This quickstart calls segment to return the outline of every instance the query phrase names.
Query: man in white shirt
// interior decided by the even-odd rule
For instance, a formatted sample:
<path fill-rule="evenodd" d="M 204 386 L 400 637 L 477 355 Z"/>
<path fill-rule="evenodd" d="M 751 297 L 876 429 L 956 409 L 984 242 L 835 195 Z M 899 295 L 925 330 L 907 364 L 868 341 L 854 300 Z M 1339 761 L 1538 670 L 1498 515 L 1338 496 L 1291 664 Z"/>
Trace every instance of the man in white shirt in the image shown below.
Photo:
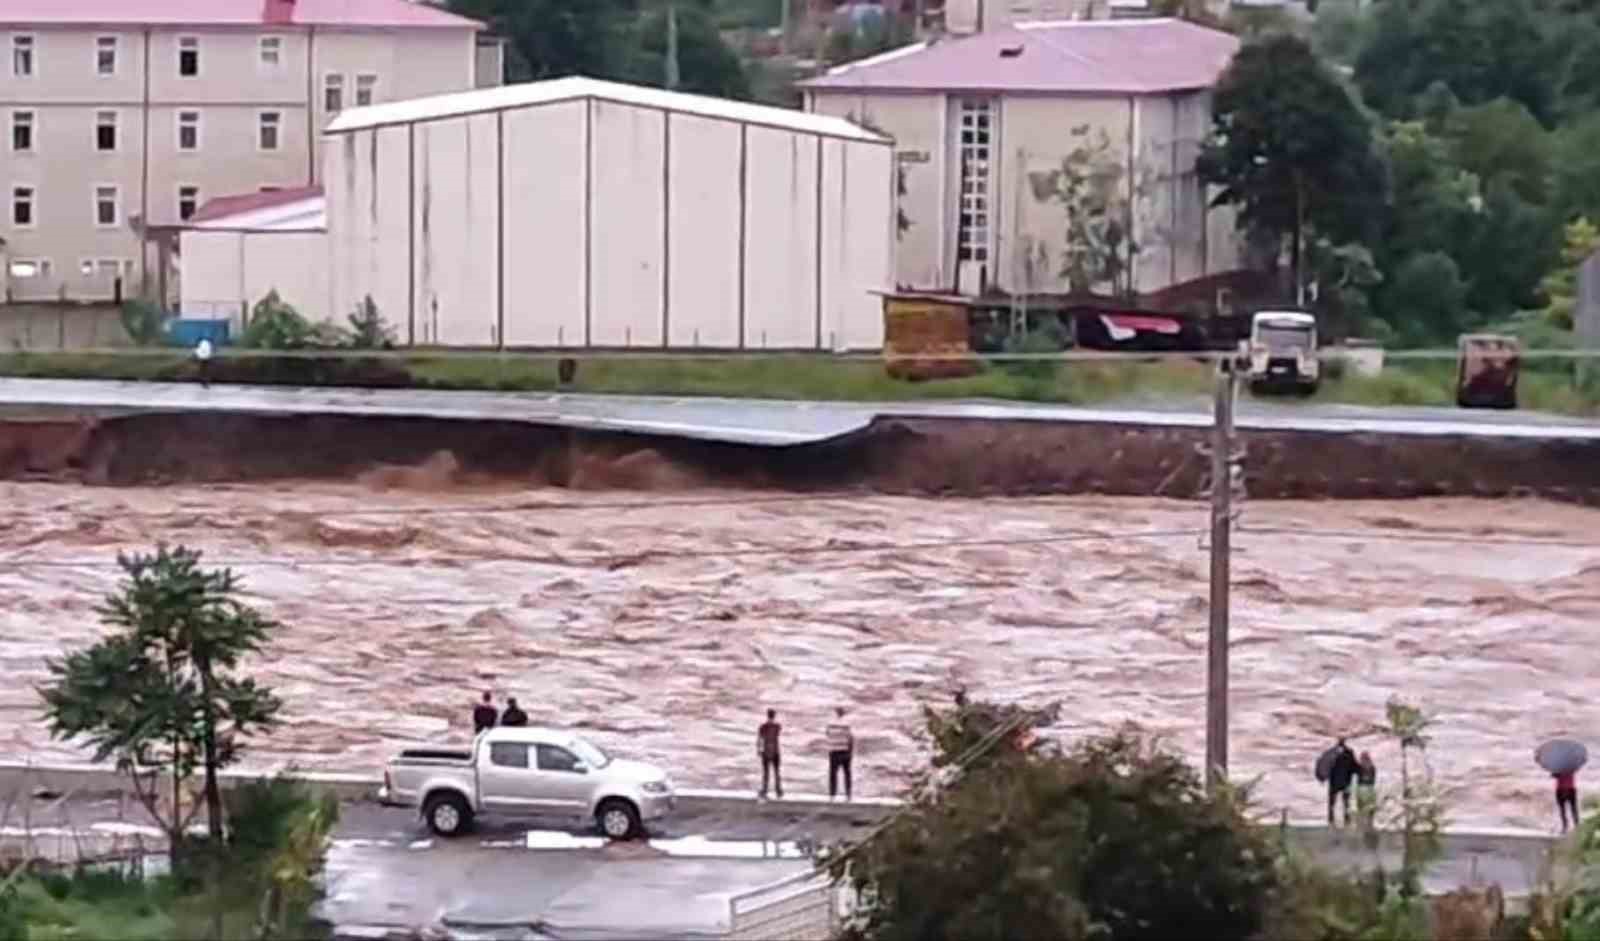
<path fill-rule="evenodd" d="M 209 366 L 213 353 L 212 342 L 207 338 L 202 338 L 195 347 L 194 354 L 197 363 L 200 380 L 203 387 L 209 387 Z"/>
<path fill-rule="evenodd" d="M 829 788 L 830 800 L 837 797 L 838 776 L 842 770 L 844 780 L 845 798 L 847 802 L 851 800 L 852 785 L 853 736 L 849 726 L 845 722 L 845 708 L 839 707 L 836 711 L 836 722 L 826 727 L 826 737 L 829 759 Z"/>

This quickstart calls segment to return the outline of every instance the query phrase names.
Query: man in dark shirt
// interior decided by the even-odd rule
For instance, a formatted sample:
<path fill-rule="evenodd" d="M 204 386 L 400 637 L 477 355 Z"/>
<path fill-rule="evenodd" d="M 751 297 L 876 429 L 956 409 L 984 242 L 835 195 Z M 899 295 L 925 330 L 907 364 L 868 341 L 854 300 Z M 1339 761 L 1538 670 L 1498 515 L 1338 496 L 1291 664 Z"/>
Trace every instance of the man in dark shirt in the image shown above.
<path fill-rule="evenodd" d="M 483 693 L 481 703 L 473 708 L 473 723 L 475 736 L 495 726 L 498 720 L 498 712 L 492 704 L 492 694 L 487 691 Z"/>
<path fill-rule="evenodd" d="M 501 725 L 505 727 L 526 727 L 528 723 L 528 715 L 518 706 L 516 698 L 508 696 L 507 706 L 501 717 Z"/>
<path fill-rule="evenodd" d="M 1350 797 L 1350 787 L 1361 770 L 1355 754 L 1342 737 L 1337 742 L 1335 756 L 1328 776 L 1328 823 L 1330 827 L 1334 826 L 1336 802 L 1342 797 L 1345 826 L 1349 827 L 1351 802 Z"/>
<path fill-rule="evenodd" d="M 769 776 L 777 798 L 781 799 L 783 795 L 780 770 L 781 760 L 780 744 L 781 726 L 776 720 L 776 711 L 768 708 L 767 721 L 758 728 L 757 753 L 762 765 L 762 783 L 759 797 L 765 799 L 768 790 Z"/>

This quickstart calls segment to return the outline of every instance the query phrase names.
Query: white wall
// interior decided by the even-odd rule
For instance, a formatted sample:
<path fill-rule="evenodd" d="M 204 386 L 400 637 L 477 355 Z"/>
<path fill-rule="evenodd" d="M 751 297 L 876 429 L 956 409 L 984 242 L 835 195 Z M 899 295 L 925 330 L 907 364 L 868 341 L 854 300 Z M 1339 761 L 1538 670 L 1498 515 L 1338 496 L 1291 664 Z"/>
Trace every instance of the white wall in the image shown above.
<path fill-rule="evenodd" d="M 236 336 L 243 327 L 240 311 L 251 308 L 272 290 L 312 321 L 330 319 L 342 324 L 348 311 L 327 309 L 330 271 L 327 234 L 322 232 L 245 232 L 192 230 L 179 236 L 183 275 L 180 288 L 180 309 L 186 317 L 231 318 Z"/>
<path fill-rule="evenodd" d="M 881 346 L 881 291 L 892 286 L 893 155 L 887 146 L 594 98 L 331 135 L 324 149 L 330 236 L 332 310 L 347 311 L 370 292 L 401 338 L 419 345 L 541 347 L 796 349 Z"/>

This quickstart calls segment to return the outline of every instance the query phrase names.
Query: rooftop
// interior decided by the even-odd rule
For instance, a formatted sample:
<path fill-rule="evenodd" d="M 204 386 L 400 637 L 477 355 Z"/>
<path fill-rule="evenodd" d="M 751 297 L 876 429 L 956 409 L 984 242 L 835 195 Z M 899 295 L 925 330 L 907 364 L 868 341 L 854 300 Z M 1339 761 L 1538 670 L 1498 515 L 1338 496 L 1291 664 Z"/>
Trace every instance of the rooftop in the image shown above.
<path fill-rule="evenodd" d="M 202 205 L 188 221 L 187 228 L 194 230 L 307 231 L 320 231 L 326 229 L 326 205 L 322 186 L 266 191 L 213 198 Z"/>
<path fill-rule="evenodd" d="M 964 38 L 930 40 L 838 67 L 800 85 L 812 91 L 981 91 L 1070 94 L 1158 94 L 1212 87 L 1241 44 L 1229 34 L 1177 19 L 1130 20 L 1055 21 L 1018 24 Z"/>
<path fill-rule="evenodd" d="M 666 111 L 886 145 L 888 140 L 843 119 L 781 108 L 578 77 L 572 77 L 427 97 L 345 110 L 328 127 L 326 133 L 337 134 L 383 126 L 408 124 L 585 99 L 593 99 Z"/>
<path fill-rule="evenodd" d="M 3 18 L 8 25 L 154 26 L 227 27 L 273 26 L 278 27 L 309 26 L 333 28 L 481 28 L 483 24 L 413 0 L 4 0 Z"/>

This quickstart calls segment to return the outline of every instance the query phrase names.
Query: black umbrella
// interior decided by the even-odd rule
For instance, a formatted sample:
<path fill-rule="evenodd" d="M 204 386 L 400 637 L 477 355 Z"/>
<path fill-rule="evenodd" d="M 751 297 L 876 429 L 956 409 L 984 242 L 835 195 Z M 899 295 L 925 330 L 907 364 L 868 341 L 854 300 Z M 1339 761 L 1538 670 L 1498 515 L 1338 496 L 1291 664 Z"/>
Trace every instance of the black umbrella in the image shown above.
<path fill-rule="evenodd" d="M 1534 757 L 1538 765 L 1552 775 L 1571 774 L 1581 769 L 1587 762 L 1587 749 L 1583 744 L 1573 739 L 1558 738 L 1547 741 L 1536 749 Z"/>
<path fill-rule="evenodd" d="M 1315 779 L 1320 783 L 1324 783 L 1328 781 L 1331 775 L 1333 767 L 1339 755 L 1341 747 L 1336 745 L 1323 752 L 1319 757 L 1314 768 Z"/>

